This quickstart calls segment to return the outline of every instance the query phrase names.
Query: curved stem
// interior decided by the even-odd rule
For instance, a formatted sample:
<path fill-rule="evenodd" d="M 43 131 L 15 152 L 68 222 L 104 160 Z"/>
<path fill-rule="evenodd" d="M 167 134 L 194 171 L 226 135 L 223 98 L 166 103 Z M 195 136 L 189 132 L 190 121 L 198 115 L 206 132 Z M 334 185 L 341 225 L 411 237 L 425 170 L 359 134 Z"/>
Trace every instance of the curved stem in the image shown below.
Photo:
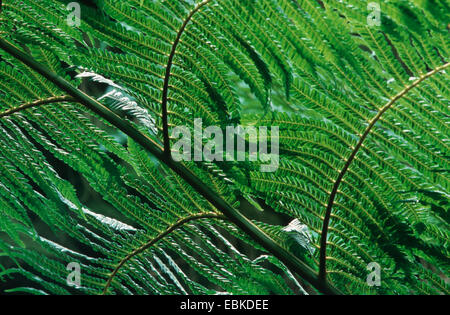
<path fill-rule="evenodd" d="M 325 280 L 326 276 L 326 257 L 327 235 L 332 208 L 340 185 L 350 165 L 367 137 L 377 122 L 386 111 L 393 106 L 393 104 L 404 96 L 412 89 L 428 78 L 450 66 L 450 62 L 443 65 L 427 73 L 405 88 L 396 95 L 385 105 L 380 109 L 376 116 L 372 119 L 356 145 L 338 176 L 331 191 L 324 218 L 320 242 L 320 254 L 319 275 L 319 279 Z"/>
<path fill-rule="evenodd" d="M 116 275 L 121 267 L 128 261 L 135 256 L 143 252 L 147 249 L 154 245 L 169 234 L 175 230 L 192 221 L 202 219 L 208 218 L 223 219 L 227 219 L 222 215 L 208 213 L 210 214 L 199 214 L 190 216 L 186 218 L 180 220 L 171 226 L 166 230 L 145 244 L 138 248 L 122 259 L 113 271 L 106 282 L 105 287 L 102 293 L 104 295 L 106 294 L 111 284 L 113 279 Z"/>
<path fill-rule="evenodd" d="M 12 108 L 0 113 L 0 118 L 11 115 L 26 109 L 43 105 L 61 102 L 72 102 L 76 100 L 72 97 L 68 95 L 63 95 L 65 96 L 58 96 L 50 97 L 46 99 L 37 100 L 32 102 L 23 104 L 15 108 Z"/>
<path fill-rule="evenodd" d="M 170 140 L 168 132 L 168 112 L 167 108 L 168 96 L 169 82 L 171 73 L 171 69 L 173 64 L 173 60 L 175 56 L 177 47 L 180 41 L 182 35 L 187 25 L 190 21 L 195 13 L 199 11 L 202 7 L 212 1 L 210 0 L 204 0 L 195 7 L 186 18 L 178 32 L 173 44 L 171 50 L 166 68 L 165 76 L 163 85 L 162 96 L 162 114 L 163 132 L 163 136 L 164 150 L 165 154 L 170 155 Z"/>
<path fill-rule="evenodd" d="M 45 67 L 4 39 L 0 38 L 0 47 L 7 52 L 46 78 L 68 94 L 74 97 L 80 103 L 97 114 L 131 138 L 171 169 L 188 183 L 195 190 L 220 211 L 233 223 L 257 242 L 271 254 L 277 258 L 316 288 L 316 289 L 325 294 L 340 294 L 341 292 L 324 281 L 320 280 L 315 271 L 297 257 L 282 247 L 244 215 L 230 205 L 215 192 L 204 183 L 190 170 L 180 163 L 173 160 L 170 155 L 166 154 L 161 146 L 152 139 L 138 130 L 130 123 L 122 119 L 117 115 L 105 106 L 73 86 L 67 81 Z"/>

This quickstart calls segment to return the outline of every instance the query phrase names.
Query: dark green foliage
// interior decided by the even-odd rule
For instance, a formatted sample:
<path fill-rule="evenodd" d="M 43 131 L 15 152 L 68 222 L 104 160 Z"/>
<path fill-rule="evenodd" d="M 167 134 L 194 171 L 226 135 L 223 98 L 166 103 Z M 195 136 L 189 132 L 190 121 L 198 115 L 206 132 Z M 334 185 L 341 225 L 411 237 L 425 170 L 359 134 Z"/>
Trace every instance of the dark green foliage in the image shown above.
<path fill-rule="evenodd" d="M 122 117 L 159 146 L 164 143 L 162 103 L 168 102 L 168 127 L 185 125 L 193 129 L 193 119 L 202 117 L 204 125 L 280 126 L 280 165 L 275 173 L 260 173 L 260 162 L 184 162 L 185 167 L 232 207 L 255 219 L 251 222 L 280 247 L 305 263 L 318 274 L 322 262 L 328 284 L 347 294 L 447 294 L 449 263 L 449 112 L 450 1 L 409 0 L 381 1 L 381 26 L 367 25 L 369 1 L 349 0 L 215 0 L 207 1 L 97 0 L 88 5 L 81 2 L 81 26 L 68 26 L 68 0 L 5 0 L 0 17 L 0 36 L 79 89 L 95 84 L 99 92 L 85 91 Z M 0 50 L 0 280 L 24 279 L 26 285 L 7 291 L 38 294 L 101 293 L 132 294 L 295 294 L 324 292 L 310 285 L 280 257 L 247 235 L 173 170 L 130 137 L 114 128 L 109 120 L 97 115 L 7 52 Z M 81 263 L 81 287 L 68 287 L 66 265 L 71 262 Z M 195 11 L 181 35 L 173 57 L 166 99 L 163 88 L 172 47 L 186 18 Z M 368 263 L 377 262 L 382 268 L 380 287 L 367 286 Z M 330 214 L 326 247 L 320 244 L 327 206 Z M 101 201 L 90 205 L 78 189 L 82 186 Z M 114 90 L 121 93 L 116 99 L 100 97 Z M 288 220 L 274 221 L 274 213 Z M 320 261 L 321 251 L 327 259 Z"/>

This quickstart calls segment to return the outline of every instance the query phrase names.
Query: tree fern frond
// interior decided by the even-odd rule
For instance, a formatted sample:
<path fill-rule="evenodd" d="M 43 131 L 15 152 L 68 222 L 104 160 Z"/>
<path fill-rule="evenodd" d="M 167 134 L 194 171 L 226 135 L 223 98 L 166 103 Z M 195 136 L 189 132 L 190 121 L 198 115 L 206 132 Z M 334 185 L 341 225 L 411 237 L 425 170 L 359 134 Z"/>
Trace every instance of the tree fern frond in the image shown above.
<path fill-rule="evenodd" d="M 9 0 L 2 4 L 0 23 L 0 280 L 7 282 L 5 292 L 33 294 L 279 294 L 332 293 L 385 294 L 448 294 L 449 100 L 449 1 L 400 0 L 381 3 L 378 21 L 370 21 L 371 7 L 367 1 L 257 0 L 182 0 L 95 0 L 90 5 L 80 4 L 79 24 L 72 25 L 66 0 L 21 1 Z M 174 161 L 170 153 L 177 139 L 170 133 L 179 125 L 195 133 L 194 122 L 201 118 L 203 133 L 209 125 L 223 131 L 230 127 L 279 128 L 266 134 L 279 140 L 258 148 L 276 151 L 277 167 L 273 172 L 261 172 L 264 160 L 255 160 L 226 160 L 241 149 L 232 147 L 222 161 Z M 69 263 L 81 266 L 81 282 L 72 287 L 67 281 Z M 374 262 L 381 268 L 381 286 L 372 286 L 367 277 Z M 244 137 L 245 149 L 256 143 L 251 135 Z M 27 284 L 15 286 L 16 278 Z"/>

